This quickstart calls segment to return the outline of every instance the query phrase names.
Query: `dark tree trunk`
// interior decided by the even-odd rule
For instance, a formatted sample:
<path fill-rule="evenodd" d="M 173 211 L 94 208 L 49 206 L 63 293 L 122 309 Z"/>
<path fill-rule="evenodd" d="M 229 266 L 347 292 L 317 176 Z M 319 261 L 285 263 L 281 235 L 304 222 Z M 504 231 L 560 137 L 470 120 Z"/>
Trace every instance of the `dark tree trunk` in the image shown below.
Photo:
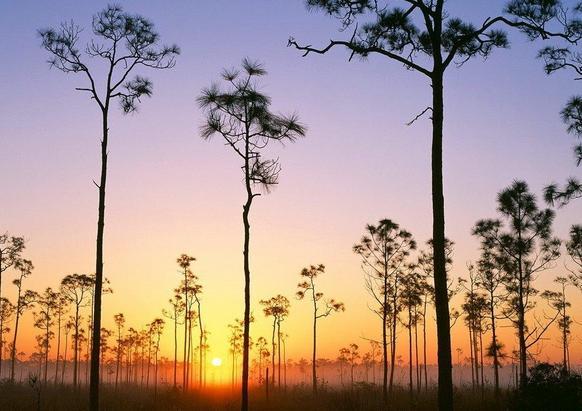
<path fill-rule="evenodd" d="M 316 397 L 318 388 L 317 385 L 317 372 L 316 353 L 317 343 L 316 345 L 317 339 L 317 311 L 316 302 L 314 299 L 314 309 L 313 332 L 313 340 L 312 363 L 312 377 L 313 393 Z"/>
<path fill-rule="evenodd" d="M 98 222 L 97 227 L 96 250 L 96 260 L 93 317 L 93 325 L 91 355 L 90 386 L 89 395 L 90 411 L 99 411 L 99 371 L 101 315 L 102 297 L 103 269 L 103 249 L 105 206 L 106 180 L 107 176 L 107 160 L 108 154 L 107 150 L 108 140 L 108 113 L 109 97 L 108 97 L 103 111 L 101 153 L 101 172 L 99 188 Z"/>
<path fill-rule="evenodd" d="M 410 305 L 408 308 L 408 326 L 409 348 L 409 398 L 412 402 L 413 394 L 413 365 L 412 342 L 412 308 Z"/>
<path fill-rule="evenodd" d="M 383 358 L 383 391 L 382 389 L 384 403 L 387 404 L 388 400 L 388 356 L 387 347 L 388 343 L 387 338 L 387 301 L 385 296 L 384 300 L 385 302 L 384 304 L 382 320 L 383 322 L 382 330 Z"/>
<path fill-rule="evenodd" d="M 203 360 L 204 352 L 205 348 L 203 346 L 204 333 L 202 320 L 201 315 L 201 304 L 197 296 L 196 299 L 198 308 L 198 312 L 199 332 L 200 333 L 199 338 L 199 388 L 202 388 L 203 376 L 203 365 L 204 361 Z"/>
<path fill-rule="evenodd" d="M 443 77 L 442 58 L 440 54 L 441 21 L 435 25 L 435 36 L 439 37 L 438 47 L 434 49 L 440 51 L 434 54 L 435 65 L 432 77 L 433 98 L 432 113 L 433 130 L 432 143 L 432 184 L 434 271 L 435 301 L 437 325 L 438 357 L 439 370 L 438 374 L 438 403 L 440 411 L 448 411 L 453 409 L 453 393 L 450 324 L 445 248 L 445 226 L 443 180 L 443 162 L 442 158 L 444 106 L 443 95 Z"/>
<path fill-rule="evenodd" d="M 177 320 L 178 322 L 177 315 L 177 310 L 175 307 L 174 312 L 174 357 L 173 378 L 173 385 L 174 389 L 176 388 L 177 380 Z M 142 374 L 143 372 L 143 366 L 142 368 Z"/>
<path fill-rule="evenodd" d="M 498 399 L 499 397 L 499 362 L 497 346 L 496 326 L 495 319 L 495 310 L 493 296 L 491 296 L 490 305 L 491 320 L 492 342 L 493 363 L 494 369 L 494 386 L 495 398 Z"/>
<path fill-rule="evenodd" d="M 244 317 L 243 346 L 242 383 L 241 392 L 242 396 L 241 407 L 241 411 L 248 411 L 248 388 L 249 366 L 249 347 L 250 325 L 250 273 L 249 254 L 250 232 L 249 214 L 253 196 L 250 186 L 249 173 L 249 165 L 247 161 L 246 170 L 247 200 L 243 208 L 244 240 L 243 256 L 244 262 L 244 275 L 245 279 L 244 296 Z"/>

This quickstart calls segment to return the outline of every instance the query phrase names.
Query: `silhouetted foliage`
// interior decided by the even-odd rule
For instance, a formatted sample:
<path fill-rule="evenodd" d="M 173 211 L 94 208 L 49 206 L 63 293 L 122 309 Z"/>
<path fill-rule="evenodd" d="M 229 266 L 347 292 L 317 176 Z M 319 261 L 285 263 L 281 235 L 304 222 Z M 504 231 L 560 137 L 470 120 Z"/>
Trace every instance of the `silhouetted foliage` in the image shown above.
<path fill-rule="evenodd" d="M 508 47 L 507 35 L 498 26 L 512 27 L 524 33 L 531 40 L 553 37 L 571 40 L 570 25 L 563 26 L 561 18 L 565 11 L 558 0 L 510 0 L 504 10 L 508 16 L 489 17 L 478 26 L 451 16 L 445 6 L 445 0 L 407 0 L 403 1 L 389 0 L 305 0 L 308 8 L 322 11 L 340 21 L 341 31 L 350 33 L 346 39 L 330 41 L 326 47 L 320 48 L 300 45 L 295 39 L 290 38 L 288 44 L 303 52 L 304 57 L 311 53 L 324 54 L 339 46 L 347 49 L 350 53 L 350 60 L 355 56 L 364 59 L 375 54 L 402 64 L 405 68 L 421 74 L 430 81 L 432 89 L 432 105 L 426 108 L 408 124 L 413 123 L 430 110 L 432 123 L 432 189 L 435 299 L 437 322 L 439 377 L 439 410 L 448 410 L 453 408 L 452 364 L 450 334 L 450 314 L 448 304 L 445 253 L 445 227 L 442 158 L 444 106 L 443 86 L 444 72 L 454 63 L 458 68 L 474 57 L 488 57 L 494 49 Z M 558 21 L 558 29 L 554 32 L 549 29 L 553 21 Z M 578 38 L 580 25 L 576 23 L 574 35 Z"/>
<path fill-rule="evenodd" d="M 243 207 L 244 240 L 243 253 L 243 260 L 245 284 L 244 298 L 245 304 L 244 313 L 242 391 L 242 411 L 248 410 L 248 384 L 249 362 L 250 322 L 250 264 L 249 260 L 250 230 L 249 215 L 253 199 L 261 194 L 254 189 L 258 185 L 268 192 L 278 181 L 280 166 L 278 160 L 263 159 L 262 152 L 272 142 L 292 142 L 305 135 L 306 129 L 298 120 L 296 115 L 287 116 L 274 114 L 271 110 L 271 99 L 259 91 L 256 84 L 258 79 L 267 74 L 261 63 L 243 59 L 240 69 L 223 70 L 222 79 L 227 88 L 224 90 L 215 84 L 203 90 L 197 100 L 199 104 L 206 112 L 206 122 L 201 128 L 201 137 L 206 140 L 216 134 L 220 135 L 243 162 L 244 185 L 246 190 L 246 201 Z"/>
<path fill-rule="evenodd" d="M 518 392 L 513 409 L 521 411 L 541 411 L 551 410 L 572 411 L 582 409 L 582 376 L 576 373 L 564 373 L 561 366 L 547 363 L 541 363 L 531 368 L 527 384 Z"/>
<path fill-rule="evenodd" d="M 560 255 L 560 240 L 551 236 L 555 213 L 549 209 L 540 210 L 537 205 L 535 196 L 529 192 L 529 186 L 524 181 L 516 181 L 498 194 L 498 210 L 504 222 L 500 219 L 489 219 L 477 221 L 472 233 L 480 238 L 484 248 L 494 248 L 499 256 L 499 263 L 507 274 L 504 278 L 505 287 L 509 294 L 509 305 L 505 314 L 512 320 L 518 334 L 520 362 L 520 382 L 524 385 L 527 377 L 527 350 L 540 339 L 550 324 L 540 325 L 529 329 L 526 323 L 526 313 L 534 307 L 533 297 L 538 293 L 533 284 L 539 273 L 549 268 Z"/>
<path fill-rule="evenodd" d="M 85 47 L 84 54 L 79 48 L 80 37 L 82 29 L 73 22 L 63 23 L 58 27 L 39 30 L 42 46 L 51 56 L 48 61 L 49 65 L 65 73 L 81 73 L 85 78 L 88 86 L 75 88 L 77 90 L 87 92 L 100 108 L 102 120 L 101 159 L 101 174 L 99 184 L 95 183 L 99 191 L 94 302 L 94 311 L 92 339 L 90 396 L 89 402 L 91 411 L 99 411 L 99 385 L 101 310 L 101 305 L 103 278 L 103 241 L 109 129 L 108 125 L 110 104 L 115 100 L 119 101 L 123 114 L 134 112 L 141 97 L 152 95 L 152 81 L 137 74 L 132 80 L 128 77 L 138 68 L 168 69 L 175 66 L 175 57 L 180 51 L 176 45 L 159 46 L 159 35 L 155 30 L 153 23 L 144 17 L 127 13 L 119 6 L 110 5 L 93 16 L 92 31 L 95 37 Z M 99 58 L 107 65 L 103 91 L 99 89 L 96 69 L 90 68 L 88 61 Z"/>

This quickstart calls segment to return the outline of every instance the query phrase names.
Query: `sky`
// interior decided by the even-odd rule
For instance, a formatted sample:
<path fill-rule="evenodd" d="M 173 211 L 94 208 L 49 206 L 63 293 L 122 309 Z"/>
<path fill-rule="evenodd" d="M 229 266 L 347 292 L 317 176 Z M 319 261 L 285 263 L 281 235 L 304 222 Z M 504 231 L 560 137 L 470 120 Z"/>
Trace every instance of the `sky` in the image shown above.
<path fill-rule="evenodd" d="M 257 301 L 280 293 L 292 298 L 302 267 L 323 262 L 328 267 L 319 284 L 325 295 L 345 302 L 346 311 L 323 320 L 320 329 L 320 357 L 336 358 L 339 347 L 379 337 L 380 325 L 369 307 L 359 260 L 350 247 L 359 240 L 366 225 L 388 217 L 410 231 L 421 244 L 431 236 L 430 123 L 426 117 L 407 127 L 406 123 L 430 104 L 430 86 L 425 78 L 381 57 L 348 62 L 348 53 L 339 49 L 326 55 L 305 57 L 285 44 L 290 36 L 306 44 L 326 45 L 330 38 L 345 38 L 349 34 L 338 32 L 338 22 L 320 13 L 309 13 L 300 0 L 210 0 L 202 1 L 119 1 L 128 12 L 141 14 L 153 20 L 165 44 L 177 43 L 182 51 L 173 70 L 140 72 L 154 81 L 154 97 L 143 100 L 137 113 L 123 117 L 116 109 L 111 115 L 105 238 L 105 272 L 115 292 L 104 297 L 104 323 L 111 327 L 114 313 L 124 312 L 128 326 L 141 327 L 160 315 L 179 280 L 175 259 L 183 252 L 198 258 L 193 268 L 204 286 L 203 313 L 210 332 L 211 357 L 227 357 L 227 324 L 243 316 L 242 217 L 244 194 L 238 159 L 218 140 L 202 141 L 198 129 L 205 119 L 195 100 L 202 88 L 217 80 L 222 69 L 238 65 L 243 57 L 261 60 L 269 73 L 260 87 L 271 96 L 275 112 L 296 112 L 308 129 L 306 138 L 274 149 L 283 166 L 279 185 L 269 194 L 256 199 L 251 214 L 252 303 L 256 319 L 252 334 L 269 336 L 270 321 L 264 319 Z M 98 193 L 92 181 L 99 178 L 100 115 L 94 102 L 74 88 L 84 85 L 83 77 L 50 69 L 36 30 L 72 19 L 90 33 L 91 16 L 108 3 L 101 1 L 53 1 L 5 0 L 0 3 L 0 48 L 5 59 L 0 70 L 0 184 L 2 195 L 0 230 L 27 238 L 26 256 L 37 267 L 25 286 L 37 290 L 57 286 L 64 274 L 93 272 Z M 511 49 L 495 51 L 485 62 L 478 57 L 459 69 L 451 68 L 446 75 L 445 94 L 444 173 L 447 236 L 456 242 L 453 275 L 466 275 L 466 264 L 478 258 L 478 241 L 470 235 L 477 219 L 496 216 L 495 194 L 516 179 L 525 179 L 538 196 L 546 184 L 580 174 L 572 155 L 573 138 L 567 135 L 558 113 L 577 88 L 569 72 L 546 76 L 536 55 L 540 44 L 530 44 L 519 33 L 510 33 Z M 289 335 L 288 358 L 309 357 L 309 303 L 292 299 L 291 315 L 283 327 Z M 504 1 L 448 1 L 451 13 L 478 23 L 502 10 Z M 575 202 L 557 212 L 555 234 L 565 239 L 571 224 L 580 223 L 582 202 Z M 539 289 L 551 288 L 553 276 L 564 271 L 561 260 L 553 271 L 541 275 Z M 465 329 L 458 325 L 453 329 L 453 349 L 466 346 Z M 22 348 L 32 350 L 31 313 L 27 313 L 28 331 L 23 331 Z M 545 342 L 544 356 L 559 358 L 558 340 Z M 434 328 L 430 328 L 429 358 L 435 362 Z M 571 290 L 574 310 L 582 308 L 581 293 Z M 172 349 L 169 329 L 163 343 L 167 356 Z M 573 350 L 573 362 L 582 361 L 582 350 Z M 12 298 L 15 288 L 4 281 L 7 296 Z M 509 346 L 514 343 L 510 329 L 504 331 Z"/>

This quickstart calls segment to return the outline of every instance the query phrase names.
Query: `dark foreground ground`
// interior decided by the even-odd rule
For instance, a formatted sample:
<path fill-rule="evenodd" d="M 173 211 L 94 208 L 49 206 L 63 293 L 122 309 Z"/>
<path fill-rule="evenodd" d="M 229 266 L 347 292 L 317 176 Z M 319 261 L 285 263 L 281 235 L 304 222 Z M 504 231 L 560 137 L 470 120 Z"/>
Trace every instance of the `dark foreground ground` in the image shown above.
<path fill-rule="evenodd" d="M 383 406 L 380 391 L 374 387 L 360 386 L 353 389 L 335 390 L 328 389 L 321 392 L 315 400 L 308 388 L 290 388 L 285 392 L 273 392 L 267 401 L 264 390 L 254 390 L 251 394 L 251 410 L 256 411 L 368 411 L 391 410 L 436 410 L 436 391 L 432 390 L 415 395 L 411 403 L 408 391 L 398 390 L 392 395 L 387 408 Z M 152 389 L 144 390 L 137 387 L 123 386 L 116 391 L 109 387 L 103 387 L 101 409 L 105 411 L 139 410 L 174 411 L 190 410 L 217 411 L 238 411 L 240 407 L 238 400 L 238 392 L 230 389 L 207 389 L 203 394 L 196 392 L 185 394 L 164 388 L 158 390 L 157 395 Z M 87 393 L 85 389 L 74 390 L 70 387 L 51 386 L 35 388 L 27 384 L 12 384 L 2 383 L 0 387 L 0 410 L 5 411 L 82 411 L 86 410 Z M 503 393 L 500 402 L 496 403 L 492 393 L 488 391 L 483 394 L 473 392 L 469 389 L 458 389 L 456 393 L 456 410 L 504 410 L 513 409 L 511 393 Z"/>

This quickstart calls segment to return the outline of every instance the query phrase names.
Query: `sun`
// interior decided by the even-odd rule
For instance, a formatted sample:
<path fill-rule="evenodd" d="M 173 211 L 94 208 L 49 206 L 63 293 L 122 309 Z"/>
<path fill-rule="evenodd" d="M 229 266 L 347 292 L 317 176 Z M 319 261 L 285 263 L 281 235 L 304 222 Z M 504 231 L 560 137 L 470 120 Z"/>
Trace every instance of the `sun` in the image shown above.
<path fill-rule="evenodd" d="M 222 364 L 222 359 L 220 358 L 213 358 L 211 361 L 212 366 L 216 367 L 220 367 Z"/>

